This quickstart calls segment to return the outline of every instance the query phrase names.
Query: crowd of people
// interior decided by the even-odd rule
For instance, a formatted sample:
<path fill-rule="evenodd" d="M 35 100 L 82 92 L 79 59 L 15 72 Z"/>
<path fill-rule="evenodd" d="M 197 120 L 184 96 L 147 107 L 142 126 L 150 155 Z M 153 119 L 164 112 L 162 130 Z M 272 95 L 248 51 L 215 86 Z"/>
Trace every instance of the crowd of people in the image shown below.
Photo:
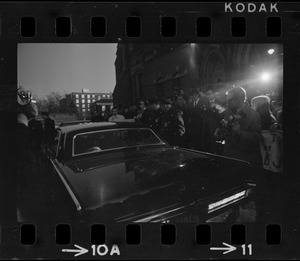
<path fill-rule="evenodd" d="M 182 89 L 175 97 L 141 99 L 134 103 L 128 106 L 119 105 L 112 109 L 112 114 L 98 115 L 91 119 L 93 121 L 130 121 L 142 123 L 149 127 L 157 134 L 171 145 L 184 147 L 197 150 L 223 155 L 248 161 L 256 166 L 261 166 L 262 158 L 260 150 L 260 144 L 263 138 L 261 134 L 262 130 L 274 131 L 282 129 L 282 103 L 278 98 L 273 95 L 257 95 L 248 101 L 245 89 L 241 87 L 235 87 L 229 90 L 223 95 L 213 90 L 210 86 L 204 94 L 198 89 L 194 89 L 190 95 L 186 95 Z"/>
<path fill-rule="evenodd" d="M 20 139 L 19 145 L 24 147 L 23 151 L 27 149 L 29 152 L 19 156 L 23 156 L 28 157 L 24 160 L 27 162 L 32 162 L 40 164 L 41 156 L 41 150 L 52 146 L 56 135 L 55 121 L 49 117 L 49 112 L 40 112 L 43 119 L 42 121 L 35 119 L 38 115 L 38 107 L 34 104 L 30 103 L 25 106 L 25 113 L 19 113 L 17 123 L 20 135 L 19 139 Z"/>

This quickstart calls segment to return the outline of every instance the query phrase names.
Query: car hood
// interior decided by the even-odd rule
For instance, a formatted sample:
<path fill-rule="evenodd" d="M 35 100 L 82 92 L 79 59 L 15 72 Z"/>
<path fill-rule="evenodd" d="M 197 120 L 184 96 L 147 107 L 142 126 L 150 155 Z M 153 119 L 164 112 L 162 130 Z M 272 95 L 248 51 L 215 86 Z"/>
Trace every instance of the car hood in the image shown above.
<path fill-rule="evenodd" d="M 183 149 L 173 148 L 160 148 L 156 149 L 142 149 L 131 151 L 123 151 L 112 153 L 99 155 L 67 163 L 62 168 L 65 175 L 71 187 L 78 198 L 81 205 L 84 210 L 94 210 L 104 206 L 116 206 L 123 202 L 122 207 L 126 206 L 128 212 L 133 211 L 131 206 L 136 206 L 141 212 L 143 208 L 162 208 L 166 206 L 175 206 L 179 202 L 186 204 L 197 198 L 202 198 L 216 195 L 240 186 L 244 183 L 247 178 L 246 170 L 248 166 L 246 162 L 232 160 L 217 156 Z"/>

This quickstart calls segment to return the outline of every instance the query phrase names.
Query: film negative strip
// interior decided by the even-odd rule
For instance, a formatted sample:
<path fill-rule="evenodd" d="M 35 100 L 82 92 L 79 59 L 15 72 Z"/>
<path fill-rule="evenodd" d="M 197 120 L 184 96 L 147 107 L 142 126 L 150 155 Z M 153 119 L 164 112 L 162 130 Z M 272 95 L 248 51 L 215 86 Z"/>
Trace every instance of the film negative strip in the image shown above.
<path fill-rule="evenodd" d="M 279 2 L 157 3 L 93 2 L 3 3 L 0 9 L 0 88 L 1 108 L 0 259 L 259 259 L 298 259 L 300 255 L 299 145 L 300 123 L 299 89 L 300 47 L 300 4 Z"/>

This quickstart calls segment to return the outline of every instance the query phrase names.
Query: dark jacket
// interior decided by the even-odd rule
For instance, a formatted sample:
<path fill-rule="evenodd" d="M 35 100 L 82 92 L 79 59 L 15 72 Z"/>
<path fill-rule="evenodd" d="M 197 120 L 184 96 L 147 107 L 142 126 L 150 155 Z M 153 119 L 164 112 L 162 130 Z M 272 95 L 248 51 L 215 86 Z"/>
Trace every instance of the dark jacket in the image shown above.
<path fill-rule="evenodd" d="M 91 118 L 91 122 L 103 122 L 107 120 L 99 113 L 98 114 L 94 114 Z"/>
<path fill-rule="evenodd" d="M 245 103 L 241 109 L 236 114 L 242 117 L 238 120 L 240 125 L 240 135 L 234 135 L 233 133 L 229 133 L 225 140 L 224 153 L 223 151 L 224 156 L 235 158 L 250 162 L 253 166 L 258 167 L 262 167 L 262 161 L 260 151 L 259 143 L 261 139 L 261 123 L 259 114 L 254 110 L 247 104 Z"/>
<path fill-rule="evenodd" d="M 34 118 L 28 122 L 29 141 L 33 149 L 40 149 L 42 144 L 43 132 L 43 128 L 42 123 Z"/>
<path fill-rule="evenodd" d="M 165 113 L 164 114 L 162 120 L 162 129 L 161 136 L 165 139 L 166 139 L 169 144 L 170 142 L 170 145 L 179 145 L 182 137 L 184 135 L 185 131 L 184 121 L 183 120 L 181 111 L 179 111 L 173 108 L 169 108 L 171 109 Z"/>
<path fill-rule="evenodd" d="M 44 142 L 48 144 L 54 143 L 53 142 L 56 135 L 55 124 L 54 120 L 50 119 L 51 118 L 46 118 L 44 121 L 44 136 L 43 134 Z"/>
<path fill-rule="evenodd" d="M 16 128 L 16 138 L 17 150 L 16 152 L 17 166 L 20 170 L 24 168 L 24 166 L 28 166 L 31 162 L 31 155 L 29 139 L 28 128 L 27 126 L 21 123 L 17 123 Z"/>
<path fill-rule="evenodd" d="M 146 125 L 150 128 L 156 133 L 159 134 L 161 131 L 162 125 L 161 127 L 162 119 L 162 113 L 161 109 L 157 110 L 155 110 L 147 108 L 143 113 L 141 118 L 140 121 L 142 123 Z"/>

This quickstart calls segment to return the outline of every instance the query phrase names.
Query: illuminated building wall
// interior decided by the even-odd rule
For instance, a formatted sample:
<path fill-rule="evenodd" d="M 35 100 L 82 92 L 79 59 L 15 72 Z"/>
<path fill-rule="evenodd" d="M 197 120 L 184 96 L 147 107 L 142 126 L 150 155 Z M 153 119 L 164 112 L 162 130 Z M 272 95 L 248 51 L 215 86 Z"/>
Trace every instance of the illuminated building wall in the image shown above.
<path fill-rule="evenodd" d="M 180 89 L 184 90 L 186 94 L 190 93 L 192 88 L 198 88 L 204 92 L 210 85 L 216 90 L 223 92 L 227 90 L 234 85 L 241 85 L 249 88 L 249 92 L 257 93 L 260 90 L 265 90 L 272 85 L 272 88 L 282 88 L 282 46 L 274 44 L 200 44 L 191 43 L 187 44 L 119 44 L 115 63 L 116 69 L 116 84 L 114 92 L 114 104 L 129 104 L 138 100 L 138 98 L 144 97 L 148 98 L 156 96 L 160 97 L 173 96 L 175 91 Z M 267 53 L 272 48 L 275 52 Z"/>

